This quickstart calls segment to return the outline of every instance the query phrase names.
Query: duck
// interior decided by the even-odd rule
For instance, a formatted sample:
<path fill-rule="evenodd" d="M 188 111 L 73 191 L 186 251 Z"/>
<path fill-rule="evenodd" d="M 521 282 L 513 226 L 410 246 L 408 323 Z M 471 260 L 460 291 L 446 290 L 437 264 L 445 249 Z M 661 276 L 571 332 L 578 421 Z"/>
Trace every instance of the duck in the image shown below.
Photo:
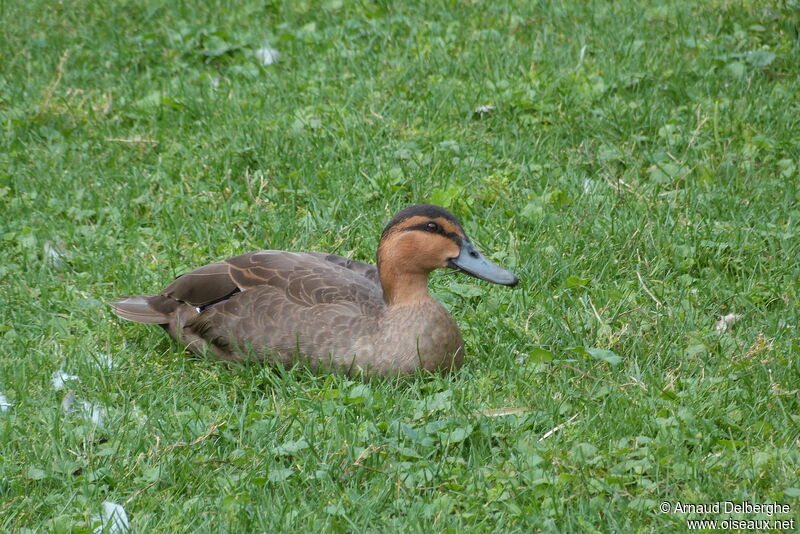
<path fill-rule="evenodd" d="M 419 371 L 446 374 L 462 367 L 464 359 L 464 342 L 457 323 L 445 307 L 428 292 L 428 277 L 435 269 L 451 269 L 488 282 L 512 287 L 518 284 L 518 276 L 487 259 L 471 242 L 458 219 L 444 208 L 430 204 L 414 204 L 399 211 L 382 230 L 374 265 L 327 253 L 266 250 L 250 252 L 200 267 L 181 275 L 159 293 L 118 298 L 108 303 L 117 317 L 138 323 L 157 324 L 192 353 L 234 363 L 257 361 L 290 367 L 301 363 L 315 371 L 380 377 L 408 375 Z"/>

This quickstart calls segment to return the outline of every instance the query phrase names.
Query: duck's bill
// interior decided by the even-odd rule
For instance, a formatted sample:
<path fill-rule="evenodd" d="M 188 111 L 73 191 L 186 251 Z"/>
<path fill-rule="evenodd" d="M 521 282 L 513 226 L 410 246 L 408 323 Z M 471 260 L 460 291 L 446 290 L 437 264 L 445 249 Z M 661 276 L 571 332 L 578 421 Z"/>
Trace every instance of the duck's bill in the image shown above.
<path fill-rule="evenodd" d="M 513 286 L 517 285 L 518 281 L 517 276 L 487 259 L 484 255 L 480 253 L 474 245 L 465 239 L 463 241 L 459 255 L 455 258 L 449 260 L 449 266 L 464 273 L 486 281 L 502 285 Z"/>

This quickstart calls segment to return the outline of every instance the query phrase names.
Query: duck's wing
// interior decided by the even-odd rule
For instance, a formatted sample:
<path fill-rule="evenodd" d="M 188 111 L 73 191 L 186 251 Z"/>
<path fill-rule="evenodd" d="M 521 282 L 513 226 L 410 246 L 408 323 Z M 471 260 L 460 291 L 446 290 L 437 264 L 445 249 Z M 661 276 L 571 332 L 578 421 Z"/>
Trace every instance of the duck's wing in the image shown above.
<path fill-rule="evenodd" d="M 352 271 L 366 278 L 375 284 L 380 286 L 379 274 L 376 266 L 333 254 L 320 253 L 311 251 L 308 255 L 323 259 L 325 261 L 334 264 Z"/>
<path fill-rule="evenodd" d="M 171 323 L 178 309 L 182 306 L 194 307 L 198 310 L 226 299 L 242 290 L 230 274 L 230 267 L 225 260 L 204 266 L 182 275 L 158 294 L 139 295 L 119 298 L 108 303 L 116 315 L 127 320 L 143 323 L 167 325 Z"/>
<path fill-rule="evenodd" d="M 227 266 L 227 276 L 212 276 L 215 281 L 209 283 L 202 268 L 189 274 L 199 273 L 197 277 L 191 276 L 185 282 L 180 278 L 165 290 L 163 294 L 202 307 L 224 300 L 239 291 L 243 292 L 260 287 L 267 286 L 283 291 L 286 299 L 299 305 L 308 306 L 338 303 L 364 305 L 383 304 L 382 290 L 377 280 L 377 269 L 373 266 L 334 255 L 318 253 L 299 253 L 279 251 L 262 251 L 238 256 L 222 262 Z M 206 285 L 206 290 L 198 291 L 193 288 L 198 284 Z M 202 302 L 187 300 L 187 296 L 196 297 L 202 297 Z"/>
<path fill-rule="evenodd" d="M 188 304 L 199 312 L 231 298 L 238 293 L 249 291 L 262 287 L 270 287 L 278 290 L 271 295 L 282 294 L 286 300 L 302 306 L 339 303 L 356 307 L 366 314 L 383 306 L 383 299 L 377 271 L 374 266 L 331 254 L 317 253 L 299 253 L 267 250 L 249 253 L 204 266 L 180 276 L 157 295 L 146 295 L 122 298 L 110 303 L 115 313 L 126 319 L 138 322 L 166 324 L 180 304 Z"/>
<path fill-rule="evenodd" d="M 334 255 L 261 250 L 204 266 L 179 277 L 159 294 L 128 297 L 110 303 L 116 315 L 133 321 L 159 324 L 189 349 L 200 354 L 211 352 L 223 360 L 240 361 L 250 354 L 279 359 L 288 365 L 299 348 L 310 357 L 321 358 L 347 350 L 354 339 L 374 332 L 378 318 L 385 307 L 381 286 L 377 282 L 377 270 L 371 266 Z"/>

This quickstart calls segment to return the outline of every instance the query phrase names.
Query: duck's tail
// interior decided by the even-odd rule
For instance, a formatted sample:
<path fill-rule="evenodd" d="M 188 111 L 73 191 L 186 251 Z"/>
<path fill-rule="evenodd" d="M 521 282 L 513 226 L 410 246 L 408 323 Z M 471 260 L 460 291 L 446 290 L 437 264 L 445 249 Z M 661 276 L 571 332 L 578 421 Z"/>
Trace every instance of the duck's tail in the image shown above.
<path fill-rule="evenodd" d="M 127 320 L 140 323 L 155 324 L 166 324 L 170 322 L 169 316 L 155 309 L 151 306 L 151 302 L 156 299 L 160 295 L 140 295 L 120 298 L 107 303 L 116 315 Z"/>

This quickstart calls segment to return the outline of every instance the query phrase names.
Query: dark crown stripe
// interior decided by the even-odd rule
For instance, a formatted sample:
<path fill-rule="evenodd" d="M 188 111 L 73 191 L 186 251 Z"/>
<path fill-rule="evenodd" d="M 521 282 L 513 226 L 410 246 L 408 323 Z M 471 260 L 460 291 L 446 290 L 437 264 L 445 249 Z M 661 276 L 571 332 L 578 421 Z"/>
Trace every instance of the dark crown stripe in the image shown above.
<path fill-rule="evenodd" d="M 442 218 L 453 223 L 457 228 L 461 229 L 462 227 L 460 223 L 456 217 L 442 207 L 430 204 L 416 204 L 403 209 L 392 218 L 386 226 L 383 232 L 384 236 L 397 225 L 410 218 L 416 216 L 422 216 L 431 219 Z"/>

